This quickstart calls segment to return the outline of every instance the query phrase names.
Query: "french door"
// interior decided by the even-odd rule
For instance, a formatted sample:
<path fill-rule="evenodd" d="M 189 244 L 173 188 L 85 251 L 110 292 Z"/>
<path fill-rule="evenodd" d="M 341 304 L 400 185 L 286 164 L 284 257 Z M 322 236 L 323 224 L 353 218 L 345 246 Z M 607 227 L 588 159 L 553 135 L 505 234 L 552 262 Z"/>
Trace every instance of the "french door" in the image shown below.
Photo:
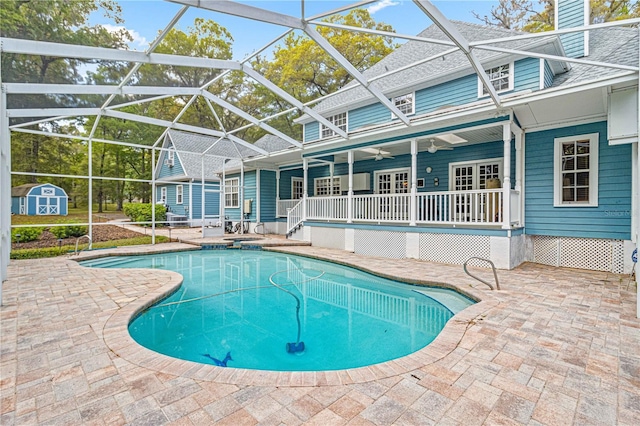
<path fill-rule="evenodd" d="M 500 157 L 499 159 L 491 159 L 474 162 L 454 163 L 450 163 L 450 190 L 455 191 L 469 191 L 487 189 L 487 182 L 492 179 L 502 179 L 502 173 L 503 161 Z M 466 221 L 472 218 L 483 217 L 483 220 L 494 221 L 494 212 L 491 213 L 492 217 L 488 219 L 488 201 L 483 197 L 475 197 L 471 194 L 460 194 L 455 196 L 455 204 L 452 208 L 455 219 L 459 221 Z"/>
<path fill-rule="evenodd" d="M 410 169 L 397 169 L 395 170 L 385 170 L 375 172 L 375 184 L 376 193 L 381 194 L 396 194 L 409 192 L 409 183 Z M 396 220 L 409 220 L 409 204 L 398 199 L 392 199 L 384 197 L 379 199 L 378 210 L 381 217 L 385 217 Z"/>

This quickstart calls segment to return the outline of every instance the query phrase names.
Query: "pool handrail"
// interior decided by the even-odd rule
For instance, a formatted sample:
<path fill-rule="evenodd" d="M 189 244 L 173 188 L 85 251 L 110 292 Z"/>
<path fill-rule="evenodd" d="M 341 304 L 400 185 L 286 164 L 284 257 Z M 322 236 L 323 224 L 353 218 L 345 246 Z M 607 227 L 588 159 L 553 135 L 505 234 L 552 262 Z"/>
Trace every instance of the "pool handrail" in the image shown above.
<path fill-rule="evenodd" d="M 493 290 L 500 290 L 500 288 L 496 270 L 494 263 L 488 259 L 477 257 L 470 257 L 465 261 L 463 265 L 463 269 L 466 274 L 479 281 L 489 286 Z M 467 269 L 467 263 L 471 260 L 475 260 L 473 259 L 486 262 L 490 264 L 492 269 L 495 281 L 496 287 L 495 289 L 492 284 L 470 273 Z"/>

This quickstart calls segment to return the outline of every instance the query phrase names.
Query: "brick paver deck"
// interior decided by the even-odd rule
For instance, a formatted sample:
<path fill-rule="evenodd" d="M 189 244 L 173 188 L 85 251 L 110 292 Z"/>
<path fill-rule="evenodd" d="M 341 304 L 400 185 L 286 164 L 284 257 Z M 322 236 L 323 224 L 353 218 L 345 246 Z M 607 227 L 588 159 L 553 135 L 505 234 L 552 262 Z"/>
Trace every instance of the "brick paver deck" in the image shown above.
<path fill-rule="evenodd" d="M 137 310 L 181 282 L 179 274 L 156 270 L 118 270 L 85 268 L 66 258 L 11 262 L 8 281 L 4 282 L 1 313 L 0 386 L 0 425 L 69 424 L 203 425 L 304 424 L 414 424 L 471 425 L 475 424 L 640 425 L 640 320 L 635 318 L 636 289 L 627 276 L 526 264 L 512 271 L 499 271 L 502 290 L 495 293 L 463 274 L 461 267 L 410 260 L 381 259 L 314 247 L 286 247 L 279 250 L 321 257 L 409 280 L 437 282 L 459 287 L 484 301 L 457 315 L 433 344 L 413 355 L 377 366 L 337 372 L 303 373 L 277 373 L 215 367 L 167 358 L 136 345 L 126 333 L 127 320 Z M 142 248 L 127 248 L 128 252 L 193 248 L 183 244 L 174 243 Z"/>

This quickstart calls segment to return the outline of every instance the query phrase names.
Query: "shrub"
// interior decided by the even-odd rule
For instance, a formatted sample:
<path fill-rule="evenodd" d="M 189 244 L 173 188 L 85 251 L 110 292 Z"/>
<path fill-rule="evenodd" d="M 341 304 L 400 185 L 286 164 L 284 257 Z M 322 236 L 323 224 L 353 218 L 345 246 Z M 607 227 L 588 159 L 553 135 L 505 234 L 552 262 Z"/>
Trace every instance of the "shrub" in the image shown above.
<path fill-rule="evenodd" d="M 59 247 L 50 247 L 48 248 L 25 249 L 13 250 L 11 251 L 10 256 L 11 259 L 31 259 L 38 258 L 53 257 L 66 254 L 70 249 L 67 247 L 57 248 Z"/>
<path fill-rule="evenodd" d="M 151 222 L 152 216 L 151 204 L 133 203 L 123 205 L 123 210 L 124 214 L 130 218 L 132 222 Z M 156 222 L 164 222 L 166 219 L 166 211 L 165 207 L 161 204 L 156 204 L 155 207 Z"/>
<path fill-rule="evenodd" d="M 48 230 L 53 234 L 58 238 L 61 239 L 69 237 L 78 237 L 87 234 L 87 227 L 82 225 L 72 223 L 68 225 L 64 226 L 60 226 L 52 227 Z"/>
<path fill-rule="evenodd" d="M 24 228 L 13 228 L 11 232 L 11 239 L 13 243 L 21 242 L 20 243 L 32 241 L 36 240 L 43 232 L 44 228 L 40 227 L 28 227 Z M 17 236 L 20 235 L 20 237 Z"/>

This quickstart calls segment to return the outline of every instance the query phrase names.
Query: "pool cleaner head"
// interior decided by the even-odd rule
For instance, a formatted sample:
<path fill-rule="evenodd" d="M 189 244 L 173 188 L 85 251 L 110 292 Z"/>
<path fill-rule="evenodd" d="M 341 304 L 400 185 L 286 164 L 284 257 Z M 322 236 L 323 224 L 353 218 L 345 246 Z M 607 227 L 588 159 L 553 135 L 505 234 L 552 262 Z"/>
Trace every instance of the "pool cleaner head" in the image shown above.
<path fill-rule="evenodd" d="M 301 353 L 305 350 L 305 346 L 304 342 L 298 342 L 296 343 L 287 343 L 286 345 L 286 349 L 287 353 L 293 354 L 297 353 Z"/>

